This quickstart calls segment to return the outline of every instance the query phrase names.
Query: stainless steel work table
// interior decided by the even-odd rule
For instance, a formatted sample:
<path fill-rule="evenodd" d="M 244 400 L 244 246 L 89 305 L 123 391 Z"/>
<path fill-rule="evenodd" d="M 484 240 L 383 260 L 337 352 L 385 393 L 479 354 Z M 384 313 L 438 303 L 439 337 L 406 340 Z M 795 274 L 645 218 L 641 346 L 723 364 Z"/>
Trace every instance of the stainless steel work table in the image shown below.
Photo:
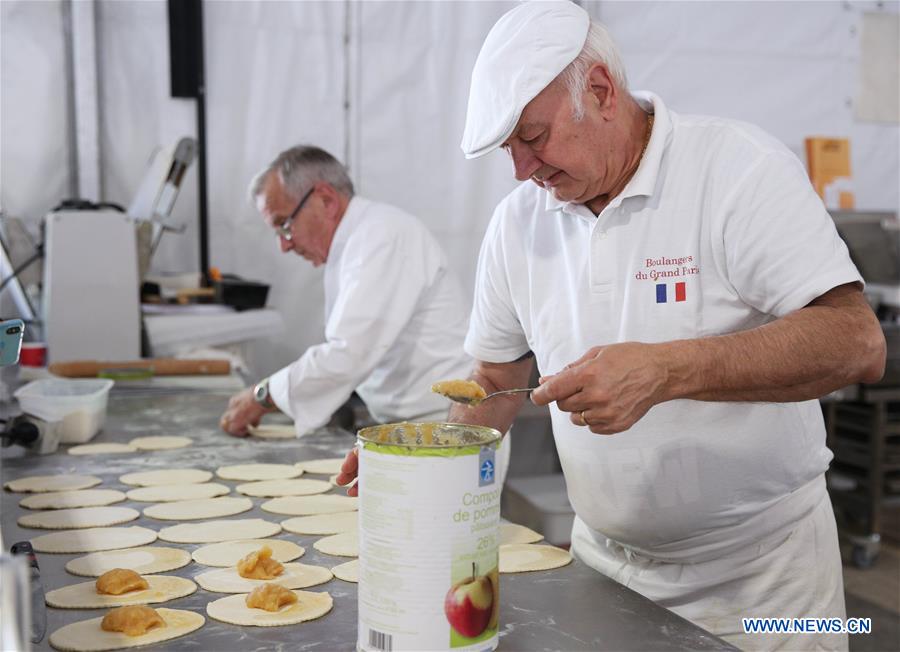
<path fill-rule="evenodd" d="M 249 462 L 284 463 L 343 455 L 355 440 L 349 432 L 325 428 L 298 440 L 267 440 L 231 438 L 218 430 L 218 419 L 227 403 L 227 393 L 189 390 L 179 393 L 144 394 L 113 390 L 106 425 L 92 442 L 123 442 L 138 436 L 158 434 L 185 435 L 195 439 L 192 447 L 157 452 L 87 457 L 67 455 L 65 446 L 49 457 L 27 454 L 19 447 L 2 449 L 2 482 L 26 476 L 63 473 L 94 474 L 104 481 L 95 488 L 131 489 L 117 480 L 123 473 L 156 468 L 191 467 L 214 471 L 221 465 Z M 550 571 L 502 576 L 501 629 L 500 650 L 595 650 L 732 649 L 720 639 L 576 561 L 566 567 Z M 334 610 L 316 621 L 285 627 L 239 627 L 207 618 L 205 626 L 190 635 L 156 645 L 152 649 L 241 651 L 284 649 L 355 650 L 357 585 L 335 579 L 307 590 L 329 592 L 334 598 Z M 0 525 L 5 546 L 50 531 L 18 527 L 16 520 L 27 511 L 17 505 L 26 494 L 3 491 Z M 82 554 L 38 554 L 44 588 L 48 590 L 91 579 L 67 574 L 64 563 Z M 101 615 L 102 610 L 67 610 L 48 608 L 47 636 L 34 649 L 49 650 L 49 634 L 65 624 Z M 321 554 L 312 547 L 317 537 L 281 533 L 276 537 L 297 541 L 307 552 L 299 561 L 331 568 L 349 559 Z M 199 590 L 195 594 L 161 605 L 205 614 L 206 604 L 225 595 Z M 254 510 L 230 518 L 259 518 L 279 522 L 289 517 L 264 512 L 258 507 L 264 499 L 253 498 Z M 143 517 L 122 526 L 140 525 L 157 531 L 176 522 Z M 193 563 L 169 573 L 190 578 L 210 568 Z M 190 551 L 200 546 L 157 541 L 153 544 L 183 548 Z M 116 504 L 141 510 L 149 504 L 128 501 Z M 233 488 L 238 482 L 214 479 Z"/>

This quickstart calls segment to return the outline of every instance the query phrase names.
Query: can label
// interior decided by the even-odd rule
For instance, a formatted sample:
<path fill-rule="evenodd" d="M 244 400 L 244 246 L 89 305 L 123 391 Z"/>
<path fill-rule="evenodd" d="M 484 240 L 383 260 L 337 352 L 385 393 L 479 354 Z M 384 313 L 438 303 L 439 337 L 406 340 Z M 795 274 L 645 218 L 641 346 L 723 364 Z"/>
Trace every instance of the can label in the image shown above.
<path fill-rule="evenodd" d="M 361 441 L 359 473 L 360 495 L 359 650 L 491 650 L 497 647 L 499 610 L 498 536 L 501 488 L 496 481 L 494 457 L 498 443 L 452 447 L 412 447 Z"/>

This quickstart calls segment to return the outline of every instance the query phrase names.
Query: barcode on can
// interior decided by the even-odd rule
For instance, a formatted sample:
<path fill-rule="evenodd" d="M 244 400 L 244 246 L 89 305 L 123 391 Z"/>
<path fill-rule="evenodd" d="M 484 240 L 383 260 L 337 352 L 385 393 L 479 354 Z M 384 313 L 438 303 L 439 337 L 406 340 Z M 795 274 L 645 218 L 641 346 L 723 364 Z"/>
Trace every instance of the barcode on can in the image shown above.
<path fill-rule="evenodd" d="M 392 635 L 370 629 L 369 632 L 369 644 L 372 648 L 385 651 L 389 651 L 392 650 Z"/>

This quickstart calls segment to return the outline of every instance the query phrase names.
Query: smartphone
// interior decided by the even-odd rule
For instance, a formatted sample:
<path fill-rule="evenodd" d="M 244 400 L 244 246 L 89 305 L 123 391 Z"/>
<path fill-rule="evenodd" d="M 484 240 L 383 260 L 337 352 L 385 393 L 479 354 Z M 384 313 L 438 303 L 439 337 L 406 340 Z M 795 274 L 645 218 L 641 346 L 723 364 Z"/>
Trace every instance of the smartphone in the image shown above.
<path fill-rule="evenodd" d="M 18 319 L 12 319 L 10 320 L 0 321 L 0 366 L 6 366 L 18 363 L 24 332 L 24 324 L 22 320 Z"/>

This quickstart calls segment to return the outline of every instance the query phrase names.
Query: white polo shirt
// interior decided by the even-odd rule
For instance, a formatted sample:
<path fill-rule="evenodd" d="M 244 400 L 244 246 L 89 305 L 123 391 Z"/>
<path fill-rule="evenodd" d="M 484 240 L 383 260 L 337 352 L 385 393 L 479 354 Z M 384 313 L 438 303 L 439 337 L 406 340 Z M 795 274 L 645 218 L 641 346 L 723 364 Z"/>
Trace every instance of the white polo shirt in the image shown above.
<path fill-rule="evenodd" d="M 556 373 L 594 346 L 626 341 L 657 342 L 713 336 L 757 327 L 798 309 L 838 285 L 861 279 L 819 198 L 815 195 L 800 161 L 778 141 L 752 125 L 712 117 L 676 115 L 651 93 L 634 93 L 643 107 L 656 113 L 652 135 L 639 168 L 622 193 L 595 217 L 587 207 L 558 201 L 530 181 L 522 184 L 499 204 L 484 238 L 478 266 L 475 302 L 466 343 L 467 353 L 486 362 L 507 362 L 533 350 L 542 375 Z M 818 499 L 791 497 L 791 493 L 822 474 L 831 460 L 818 401 L 783 404 L 678 400 L 656 405 L 629 431 L 605 437 L 570 423 L 569 416 L 551 405 L 554 434 L 576 517 L 596 532 L 656 559 L 684 560 L 721 554 L 779 529 L 812 509 Z"/>
<path fill-rule="evenodd" d="M 356 390 L 376 419 L 383 422 L 444 419 L 449 411 L 448 400 L 429 391 L 432 383 L 442 379 L 468 377 L 473 363 L 462 349 L 469 307 L 460 286 L 447 267 L 447 258 L 436 239 L 418 219 L 392 206 L 354 196 L 336 230 L 325 267 L 325 342 L 309 348 L 302 356 L 270 377 L 271 396 L 279 409 L 294 418 L 298 436 L 326 423 L 335 410 Z"/>

